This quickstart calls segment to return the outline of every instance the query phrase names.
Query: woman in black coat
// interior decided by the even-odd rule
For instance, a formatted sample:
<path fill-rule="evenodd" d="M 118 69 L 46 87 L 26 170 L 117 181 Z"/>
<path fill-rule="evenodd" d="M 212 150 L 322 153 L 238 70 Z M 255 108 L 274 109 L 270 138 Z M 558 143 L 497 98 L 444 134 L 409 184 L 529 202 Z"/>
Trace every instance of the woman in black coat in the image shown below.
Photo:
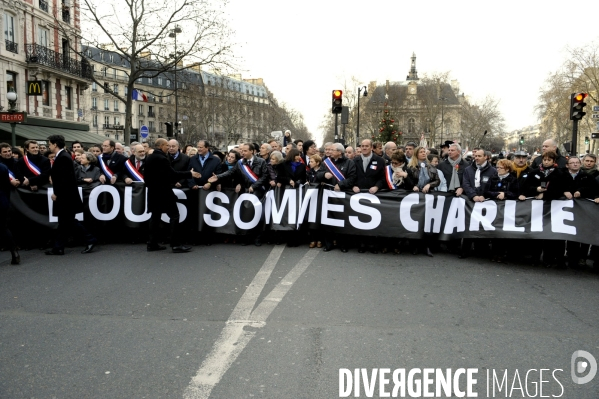
<path fill-rule="evenodd" d="M 97 159 L 95 155 L 90 152 L 86 152 L 80 156 L 80 163 L 76 169 L 77 183 L 91 189 L 101 184 L 100 179 L 102 172 L 100 168 L 96 165 Z"/>
<path fill-rule="evenodd" d="M 298 149 L 293 148 L 288 152 L 283 165 L 283 174 L 277 176 L 277 180 L 284 186 L 289 185 L 294 188 L 306 182 L 306 166 L 302 159 L 301 154 Z"/>

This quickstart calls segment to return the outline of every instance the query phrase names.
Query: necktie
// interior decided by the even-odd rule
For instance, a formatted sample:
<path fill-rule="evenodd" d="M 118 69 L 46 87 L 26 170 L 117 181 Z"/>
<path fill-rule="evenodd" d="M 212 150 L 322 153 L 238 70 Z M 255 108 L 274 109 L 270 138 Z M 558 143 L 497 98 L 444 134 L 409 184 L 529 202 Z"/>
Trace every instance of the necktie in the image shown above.
<path fill-rule="evenodd" d="M 136 162 L 136 169 L 139 170 L 140 166 L 140 162 L 138 159 Z"/>
<path fill-rule="evenodd" d="M 248 160 L 248 164 L 251 169 L 252 163 L 251 159 L 249 162 Z"/>

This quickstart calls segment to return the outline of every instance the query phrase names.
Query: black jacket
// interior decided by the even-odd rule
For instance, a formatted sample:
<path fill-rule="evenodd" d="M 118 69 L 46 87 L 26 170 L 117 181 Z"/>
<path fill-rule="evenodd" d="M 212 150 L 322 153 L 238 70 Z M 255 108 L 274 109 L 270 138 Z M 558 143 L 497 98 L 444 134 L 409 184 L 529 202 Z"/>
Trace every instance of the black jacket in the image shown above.
<path fill-rule="evenodd" d="M 189 165 L 190 160 L 188 156 L 180 151 L 179 150 L 179 154 L 175 160 L 172 155 L 168 155 L 170 159 L 173 169 L 178 172 L 188 171 L 190 170 Z M 187 179 L 180 179 L 172 183 L 173 187 L 177 182 L 183 187 L 187 186 L 188 182 Z"/>
<path fill-rule="evenodd" d="M 76 169 L 76 173 L 77 183 L 81 185 L 89 186 L 94 187 L 101 184 L 99 180 L 100 176 L 101 176 L 102 172 L 99 167 L 93 164 L 90 164 L 86 172 L 82 165 L 77 165 Z M 91 178 L 93 182 L 89 183 L 84 181 L 85 178 Z"/>
<path fill-rule="evenodd" d="M 136 180 L 129 171 L 129 169 L 125 166 L 123 170 L 122 177 L 123 175 L 123 180 L 128 177 L 129 179 L 130 177 L 133 181 L 137 181 Z M 142 160 L 141 161 L 138 171 L 143 177 L 145 174 L 145 166 L 147 158 L 147 157 Z M 135 168 L 136 166 L 136 160 L 135 155 L 131 155 L 128 159 L 131 163 L 132 167 Z"/>
<path fill-rule="evenodd" d="M 292 170 L 292 166 L 290 161 L 286 161 L 282 163 L 283 169 L 283 176 L 277 176 L 277 181 L 281 182 L 282 186 L 289 185 L 291 180 L 293 180 L 296 186 L 302 184 L 306 182 L 306 169 L 305 164 L 301 164 L 296 167 L 295 172 Z"/>
<path fill-rule="evenodd" d="M 543 200 L 551 200 L 561 198 L 563 195 L 560 185 L 561 173 L 557 168 L 555 168 L 550 174 L 546 176 L 541 169 L 536 169 L 530 172 L 524 184 L 524 188 L 520 192 L 527 197 L 534 197 L 540 194 L 536 189 L 544 183 L 546 186 L 547 191 L 544 191 Z"/>
<path fill-rule="evenodd" d="M 201 178 L 197 179 L 193 178 L 189 179 L 187 183 L 190 188 L 197 186 L 203 187 L 207 183 L 209 178 L 214 174 L 218 175 L 223 172 L 220 159 L 219 157 L 209 152 L 206 156 L 203 167 L 200 158 L 200 154 L 195 155 L 189 159 L 189 170 L 193 169 L 201 174 Z M 216 183 L 213 187 L 211 184 L 211 189 L 216 189 Z"/>
<path fill-rule="evenodd" d="M 176 201 L 176 196 L 173 191 L 172 186 L 175 182 L 185 179 L 191 178 L 191 171 L 175 171 L 172 166 L 167 154 L 156 148 L 153 153 L 146 158 L 145 173 L 144 178 L 147 189 L 147 203 L 149 212 L 158 212 L 163 213 L 170 209 L 169 205 Z"/>
<path fill-rule="evenodd" d="M 363 190 L 367 190 L 375 186 L 379 189 L 385 188 L 385 168 L 386 164 L 384 158 L 372 153 L 372 156 L 365 171 L 364 171 L 362 155 L 357 156 L 353 159 L 356 169 L 356 179 L 354 185 Z"/>
<path fill-rule="evenodd" d="M 340 189 L 344 191 L 348 191 L 352 189 L 355 184 L 356 174 L 356 169 L 354 161 L 349 159 L 342 155 L 341 157 L 336 160 L 330 158 L 339 171 L 343 174 L 344 178 L 342 181 L 338 181 L 334 174 L 331 179 L 324 178 L 323 182 L 330 185 L 334 186 L 338 184 Z M 323 166 L 326 174 L 329 170 L 323 159 Z"/>
<path fill-rule="evenodd" d="M 50 176 L 52 180 L 53 191 L 56 196 L 56 200 L 53 205 L 54 213 L 58 216 L 65 216 L 69 217 L 83 211 L 83 203 L 79 194 L 72 157 L 63 149 L 55 158 L 50 172 Z"/>
<path fill-rule="evenodd" d="M 464 190 L 464 194 L 471 200 L 476 196 L 484 196 L 484 194 L 487 190 L 487 186 L 489 185 L 491 177 L 497 175 L 497 170 L 488 163 L 481 169 L 480 178 L 480 184 L 478 188 L 475 187 L 475 179 L 477 168 L 477 166 L 475 162 L 465 169 L 462 184 Z"/>
<path fill-rule="evenodd" d="M 567 159 L 559 153 L 558 149 L 557 154 L 558 156 L 556 162 L 558 168 L 566 168 L 567 166 Z M 543 156 L 541 155 L 536 157 L 533 161 L 530 166 L 534 169 L 538 169 L 540 166 L 542 162 Z"/>
<path fill-rule="evenodd" d="M 123 180 L 123 173 L 125 166 L 125 162 L 127 161 L 127 157 L 118 153 L 113 150 L 112 154 L 103 154 L 99 156 L 102 158 L 107 166 L 113 173 L 117 178 L 117 180 Z M 102 161 L 99 158 L 98 163 Z M 107 181 L 108 183 L 108 178 L 106 175 Z"/>
<path fill-rule="evenodd" d="M 36 155 L 32 155 L 28 154 L 27 156 L 31 164 L 32 163 L 40 170 L 41 174 L 37 175 L 29 169 L 25 162 L 24 158 L 19 159 L 17 163 L 18 170 L 20 176 L 25 177 L 29 180 L 29 186 L 42 186 L 48 183 L 50 174 L 51 164 L 49 159 L 40 154 Z"/>
<path fill-rule="evenodd" d="M 439 169 L 443 174 L 447 183 L 448 191 L 449 187 L 453 173 L 453 167 L 449 161 L 445 159 L 437 165 L 437 169 Z M 458 164 L 458 178 L 462 187 L 463 187 L 463 178 L 464 172 L 469 165 L 470 167 L 470 163 L 466 161 L 462 158 Z"/>
<path fill-rule="evenodd" d="M 247 164 L 247 160 L 242 159 L 235 164 L 232 169 L 230 169 L 218 175 L 217 176 L 219 180 L 225 180 L 232 177 L 239 184 L 247 190 L 250 186 L 255 191 L 259 190 L 263 192 L 269 183 L 269 179 L 266 166 L 266 162 L 261 158 L 253 156 L 252 161 L 251 170 L 257 177 L 256 182 L 252 182 L 242 171 L 242 167 Z"/>
<path fill-rule="evenodd" d="M 595 179 L 590 175 L 581 171 L 580 170 L 574 178 L 573 177 L 566 168 L 561 173 L 559 177 L 559 188 L 562 193 L 568 192 L 573 194 L 578 191 L 582 198 L 594 199 L 598 196 L 597 191 L 597 184 Z"/>
<path fill-rule="evenodd" d="M 430 192 L 432 190 L 440 185 L 440 179 L 437 172 L 436 168 L 431 165 L 427 163 L 426 166 L 427 172 L 430 179 L 429 183 L 430 187 Z M 420 170 L 421 166 L 419 165 L 415 167 L 408 166 L 407 170 L 410 178 L 412 179 L 413 186 L 417 186 L 419 178 Z"/>
<path fill-rule="evenodd" d="M 497 174 L 491 177 L 489 183 L 486 187 L 484 194 L 484 198 L 496 199 L 498 195 L 502 192 L 504 193 L 504 200 L 512 200 L 517 198 L 519 194 L 518 181 L 515 173 L 511 173 L 503 179 L 501 180 Z"/>

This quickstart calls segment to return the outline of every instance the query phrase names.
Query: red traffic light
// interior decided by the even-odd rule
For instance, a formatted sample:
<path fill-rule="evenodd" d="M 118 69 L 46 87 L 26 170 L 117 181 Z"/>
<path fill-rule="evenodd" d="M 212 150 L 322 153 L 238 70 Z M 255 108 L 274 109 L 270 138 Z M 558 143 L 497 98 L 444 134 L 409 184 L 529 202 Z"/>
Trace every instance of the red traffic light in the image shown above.
<path fill-rule="evenodd" d="M 588 93 L 577 93 L 574 95 L 574 99 L 576 102 L 580 102 L 584 100 L 588 95 Z"/>
<path fill-rule="evenodd" d="M 338 99 L 342 97 L 342 93 L 344 93 L 340 90 L 333 90 L 333 97 L 334 99 Z"/>

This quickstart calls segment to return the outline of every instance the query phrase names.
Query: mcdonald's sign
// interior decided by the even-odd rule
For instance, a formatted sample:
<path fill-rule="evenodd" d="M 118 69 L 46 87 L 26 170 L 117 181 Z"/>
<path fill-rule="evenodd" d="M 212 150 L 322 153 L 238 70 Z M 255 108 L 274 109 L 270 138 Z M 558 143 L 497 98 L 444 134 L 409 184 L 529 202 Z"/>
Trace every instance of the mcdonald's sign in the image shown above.
<path fill-rule="evenodd" d="M 28 96 L 35 95 L 33 96 L 42 95 L 41 81 L 33 80 L 35 81 L 28 81 L 27 84 L 27 94 Z"/>

